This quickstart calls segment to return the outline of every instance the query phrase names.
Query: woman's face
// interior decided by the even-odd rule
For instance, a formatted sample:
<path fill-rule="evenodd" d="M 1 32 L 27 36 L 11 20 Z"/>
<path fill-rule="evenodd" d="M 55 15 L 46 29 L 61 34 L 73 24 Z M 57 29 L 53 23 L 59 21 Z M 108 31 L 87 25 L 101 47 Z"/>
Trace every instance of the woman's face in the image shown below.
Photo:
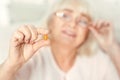
<path fill-rule="evenodd" d="M 51 34 L 51 38 L 52 42 L 57 42 L 58 44 L 62 44 L 64 46 L 73 47 L 71 48 L 76 48 L 82 44 L 83 44 L 83 43 L 86 39 L 88 35 L 88 30 L 89 32 L 88 28 L 90 21 L 90 19 L 87 14 L 84 13 L 79 11 L 75 11 L 71 9 L 62 9 L 64 10 L 59 10 L 52 15 L 50 19 L 49 23 L 48 23 Z"/>

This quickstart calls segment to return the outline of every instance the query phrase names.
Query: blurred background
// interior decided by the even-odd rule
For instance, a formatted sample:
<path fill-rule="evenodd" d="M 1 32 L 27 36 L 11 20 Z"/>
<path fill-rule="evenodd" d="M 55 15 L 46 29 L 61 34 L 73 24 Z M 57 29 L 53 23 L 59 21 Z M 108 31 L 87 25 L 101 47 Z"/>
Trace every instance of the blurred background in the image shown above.
<path fill-rule="evenodd" d="M 0 64 L 5 59 L 8 54 L 9 50 L 9 43 L 12 33 L 20 26 L 26 24 L 32 24 L 40 27 L 41 21 L 45 16 L 50 6 L 54 4 L 56 2 L 60 0 L 0 0 Z M 115 34 L 116 38 L 120 41 L 120 35 L 119 37 L 120 31 L 120 0 L 85 0 L 89 3 L 90 9 L 95 20 L 99 20 L 99 19 L 111 21 L 113 23 L 114 27 Z"/>

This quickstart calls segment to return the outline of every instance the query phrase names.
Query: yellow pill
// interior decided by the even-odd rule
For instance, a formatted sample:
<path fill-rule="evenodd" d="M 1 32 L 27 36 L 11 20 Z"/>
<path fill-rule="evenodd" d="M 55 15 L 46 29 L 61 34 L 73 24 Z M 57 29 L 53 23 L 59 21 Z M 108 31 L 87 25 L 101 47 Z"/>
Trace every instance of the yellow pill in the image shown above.
<path fill-rule="evenodd" d="M 44 36 L 43 34 L 43 39 L 46 40 L 48 39 L 48 35 L 46 33 Z"/>

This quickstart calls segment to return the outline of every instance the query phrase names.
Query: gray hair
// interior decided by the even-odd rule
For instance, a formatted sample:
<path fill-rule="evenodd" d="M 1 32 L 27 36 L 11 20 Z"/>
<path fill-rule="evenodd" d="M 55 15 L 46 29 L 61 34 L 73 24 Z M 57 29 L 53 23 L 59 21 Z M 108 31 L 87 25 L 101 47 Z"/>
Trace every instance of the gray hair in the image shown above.
<path fill-rule="evenodd" d="M 45 27 L 48 27 L 48 22 L 50 18 L 51 15 L 58 10 L 62 10 L 66 8 L 71 8 L 75 10 L 79 10 L 89 15 L 91 14 L 88 7 L 89 7 L 89 5 L 86 1 L 85 3 L 85 0 L 61 0 L 59 1 L 52 6 L 50 8 L 48 11 L 48 12 L 44 20 L 44 22 L 43 22 Z M 98 47 L 95 40 L 89 31 L 89 34 L 86 40 L 83 44 L 83 45 L 80 46 L 78 50 L 78 52 L 81 56 L 81 54 L 90 55 L 96 53 L 96 52 L 98 48 Z"/>

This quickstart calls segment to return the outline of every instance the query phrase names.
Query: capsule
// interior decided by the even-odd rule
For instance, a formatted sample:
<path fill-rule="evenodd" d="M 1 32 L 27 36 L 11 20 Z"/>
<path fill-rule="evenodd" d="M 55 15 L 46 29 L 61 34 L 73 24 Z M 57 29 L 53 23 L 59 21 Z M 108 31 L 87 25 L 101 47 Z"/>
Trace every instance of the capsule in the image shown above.
<path fill-rule="evenodd" d="M 44 36 L 43 34 L 43 39 L 46 40 L 48 40 L 48 35 L 46 33 Z"/>

